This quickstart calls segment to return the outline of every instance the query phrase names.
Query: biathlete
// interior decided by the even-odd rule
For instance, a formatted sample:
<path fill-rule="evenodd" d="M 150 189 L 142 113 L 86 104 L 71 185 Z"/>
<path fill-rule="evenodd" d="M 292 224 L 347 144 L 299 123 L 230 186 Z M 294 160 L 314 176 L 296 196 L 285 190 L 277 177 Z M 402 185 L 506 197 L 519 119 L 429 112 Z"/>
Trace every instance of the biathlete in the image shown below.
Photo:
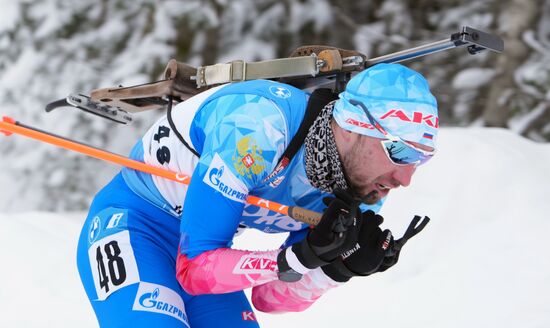
<path fill-rule="evenodd" d="M 378 64 L 354 76 L 336 100 L 328 102 L 311 115 L 313 95 L 286 84 L 263 80 L 227 84 L 207 90 L 179 104 L 150 128 L 132 150 L 131 157 L 150 165 L 193 175 L 188 186 L 130 169 L 124 169 L 95 196 L 79 240 L 77 260 L 82 282 L 101 327 L 259 327 L 252 306 L 242 290 L 252 288 L 252 303 L 258 311 L 273 312 L 304 311 L 327 291 L 344 283 L 354 276 L 365 276 L 386 270 L 398 261 L 399 249 L 390 231 L 381 229 L 382 218 L 377 214 L 391 189 L 409 185 L 416 168 L 433 156 L 438 129 L 437 103 L 425 79 L 418 73 L 399 64 Z M 278 249 L 267 251 L 239 250 L 230 248 L 236 232 L 249 227 L 268 233 L 289 233 L 288 240 Z M 289 217 L 245 203 L 248 195 L 324 213 L 320 223 L 312 228 Z"/>

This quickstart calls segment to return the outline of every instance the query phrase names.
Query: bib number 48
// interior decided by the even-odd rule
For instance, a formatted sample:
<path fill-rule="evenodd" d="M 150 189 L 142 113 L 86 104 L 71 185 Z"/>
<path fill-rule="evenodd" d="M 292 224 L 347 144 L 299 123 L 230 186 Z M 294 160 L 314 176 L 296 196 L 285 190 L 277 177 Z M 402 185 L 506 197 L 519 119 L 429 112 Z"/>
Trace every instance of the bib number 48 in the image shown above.
<path fill-rule="evenodd" d="M 136 262 L 132 248 L 130 243 L 129 232 L 126 230 L 110 235 L 106 236 L 92 244 L 88 250 L 88 254 L 93 278 L 98 300 L 104 300 L 111 294 L 117 290 L 126 286 L 139 282 L 139 275 Z"/>
<path fill-rule="evenodd" d="M 104 253 L 106 254 L 107 270 L 105 265 L 103 252 L 101 246 L 97 246 L 96 251 L 96 256 L 99 282 L 99 286 L 104 289 L 107 294 L 109 291 L 109 281 L 115 286 L 121 285 L 126 279 L 126 270 L 124 264 L 124 260 L 120 257 L 121 251 L 117 241 L 114 240 L 104 245 Z"/>

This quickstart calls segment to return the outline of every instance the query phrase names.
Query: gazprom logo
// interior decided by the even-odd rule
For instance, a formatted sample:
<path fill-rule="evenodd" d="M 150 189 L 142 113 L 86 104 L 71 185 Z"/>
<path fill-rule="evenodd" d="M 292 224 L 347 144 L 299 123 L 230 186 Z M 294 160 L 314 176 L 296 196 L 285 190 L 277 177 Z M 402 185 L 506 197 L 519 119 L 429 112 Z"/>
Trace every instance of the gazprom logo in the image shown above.
<path fill-rule="evenodd" d="M 224 170 L 224 166 L 222 166 L 218 168 L 214 168 L 210 171 L 209 176 L 210 181 L 214 186 L 218 186 L 220 184 L 220 180 L 223 175 Z"/>
<path fill-rule="evenodd" d="M 269 89 L 270 93 L 279 98 L 285 99 L 290 97 L 291 96 L 291 92 L 286 88 L 281 86 L 271 86 Z"/>
<path fill-rule="evenodd" d="M 156 307 L 157 303 L 156 299 L 158 298 L 160 292 L 158 288 L 157 288 L 151 293 L 146 293 L 141 296 L 139 300 L 139 302 L 143 307 L 147 308 L 151 308 Z"/>
<path fill-rule="evenodd" d="M 189 327 L 183 301 L 180 295 L 168 288 L 163 286 L 144 282 L 140 282 L 136 298 L 132 309 L 135 311 L 155 312 L 171 316 L 179 320 Z"/>
<path fill-rule="evenodd" d="M 215 153 L 211 163 L 203 180 L 208 185 L 217 191 L 223 194 L 223 196 L 238 202 L 245 202 L 248 191 L 244 183 L 235 176 L 227 167 L 227 166 L 218 154 Z"/>

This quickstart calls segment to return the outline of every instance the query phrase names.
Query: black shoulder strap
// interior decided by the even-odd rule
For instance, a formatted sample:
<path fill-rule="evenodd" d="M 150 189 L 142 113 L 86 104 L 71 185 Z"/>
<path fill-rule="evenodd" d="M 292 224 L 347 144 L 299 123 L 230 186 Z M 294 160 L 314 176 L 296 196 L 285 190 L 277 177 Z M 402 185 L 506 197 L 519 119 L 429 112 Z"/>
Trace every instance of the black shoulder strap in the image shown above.
<path fill-rule="evenodd" d="M 177 137 L 189 151 L 190 151 L 196 156 L 200 158 L 200 154 L 187 143 L 181 134 L 180 134 L 175 125 L 172 118 L 172 112 L 173 100 L 171 95 L 170 95 L 168 100 L 167 117 L 168 122 L 171 128 Z"/>
<path fill-rule="evenodd" d="M 304 117 L 299 127 L 297 132 L 285 150 L 277 166 L 285 159 L 289 162 L 294 156 L 303 144 L 310 128 L 315 120 L 326 105 L 332 101 L 337 99 L 338 95 L 328 88 L 321 88 L 315 90 L 311 95 L 308 102 Z"/>

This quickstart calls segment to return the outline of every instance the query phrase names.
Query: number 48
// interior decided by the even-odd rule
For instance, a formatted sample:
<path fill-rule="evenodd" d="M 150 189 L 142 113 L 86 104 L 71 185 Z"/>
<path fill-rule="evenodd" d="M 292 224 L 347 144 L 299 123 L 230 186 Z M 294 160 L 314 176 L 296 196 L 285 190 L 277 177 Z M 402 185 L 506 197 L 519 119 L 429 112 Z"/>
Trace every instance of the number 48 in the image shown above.
<path fill-rule="evenodd" d="M 99 245 L 96 250 L 96 258 L 98 267 L 99 281 L 100 288 L 104 288 L 106 293 L 109 292 L 109 281 L 115 286 L 122 284 L 126 279 L 126 271 L 123 259 L 119 256 L 121 251 L 117 241 L 112 241 L 104 245 L 104 250 L 107 260 L 108 273 L 104 262 L 104 256 Z"/>

